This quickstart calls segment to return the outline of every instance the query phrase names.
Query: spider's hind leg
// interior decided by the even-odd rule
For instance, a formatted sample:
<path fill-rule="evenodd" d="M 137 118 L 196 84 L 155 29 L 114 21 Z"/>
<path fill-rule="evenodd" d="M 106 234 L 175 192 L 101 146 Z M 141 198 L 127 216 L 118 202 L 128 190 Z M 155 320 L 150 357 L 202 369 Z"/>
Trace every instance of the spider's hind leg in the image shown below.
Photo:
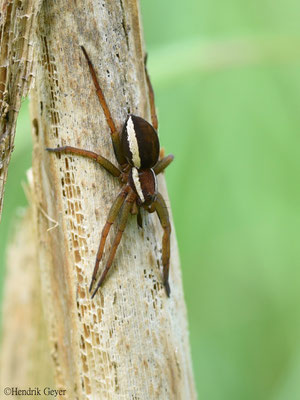
<path fill-rule="evenodd" d="M 149 100 L 151 115 L 152 125 L 157 132 L 158 126 L 158 119 L 157 117 L 155 104 L 154 93 L 150 78 L 147 68 L 146 63 L 147 65 L 147 55 L 146 53 L 144 60 L 145 72 L 147 85 L 148 87 L 148 92 Z"/>
<path fill-rule="evenodd" d="M 57 153 L 69 154 L 73 154 L 81 156 L 95 160 L 98 163 L 104 168 L 112 175 L 115 177 L 119 177 L 121 175 L 121 171 L 113 164 L 108 160 L 100 155 L 94 152 L 88 150 L 80 149 L 75 147 L 69 146 L 62 146 L 64 147 L 50 148 L 46 148 L 47 151 Z"/>
<path fill-rule="evenodd" d="M 111 132 L 111 137 L 113 144 L 114 151 L 118 162 L 121 165 L 125 164 L 126 160 L 121 149 L 121 145 L 119 133 L 116 128 L 114 121 L 112 117 L 108 106 L 102 90 L 99 84 L 97 77 L 96 72 L 92 63 L 84 47 L 80 46 L 82 50 L 88 64 L 90 72 L 96 91 L 99 100 Z"/>
<path fill-rule="evenodd" d="M 167 156 L 158 161 L 154 168 L 153 169 L 156 175 L 157 175 L 164 171 L 169 165 L 173 160 L 174 158 L 175 157 L 171 154 Z"/>

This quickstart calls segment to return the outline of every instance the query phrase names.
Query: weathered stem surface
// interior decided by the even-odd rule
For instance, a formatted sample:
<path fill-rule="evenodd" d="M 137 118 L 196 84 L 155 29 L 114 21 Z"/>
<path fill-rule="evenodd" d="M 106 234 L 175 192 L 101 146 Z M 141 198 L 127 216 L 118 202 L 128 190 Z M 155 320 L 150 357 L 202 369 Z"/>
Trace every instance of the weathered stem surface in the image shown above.
<path fill-rule="evenodd" d="M 17 118 L 21 103 L 21 99 L 27 95 L 33 75 L 32 73 L 33 51 L 33 37 L 37 14 L 41 3 L 41 0 L 0 0 L 0 222 L 1 217 L 4 193 L 4 188 L 7 176 L 7 172 L 12 150 L 13 150 L 16 125 Z"/>
<path fill-rule="evenodd" d="M 40 277 L 37 253 L 36 238 L 33 222 L 33 210 L 30 206 L 15 228 L 15 234 L 7 253 L 7 264 L 8 268 L 5 288 L 3 308 L 3 327 L 1 339 L 0 381 L 1 399 L 4 395 L 3 391 L 5 387 L 24 389 L 37 387 L 41 388 L 48 387 L 55 387 L 54 380 L 54 366 L 51 359 L 51 354 L 47 334 L 47 318 L 44 314 L 42 308 Z"/>
<path fill-rule="evenodd" d="M 149 100 L 144 68 L 144 53 L 137 0 L 104 1 L 100 2 L 77 0 L 76 2 L 44 1 L 37 22 L 35 49 L 37 64 L 35 89 L 31 93 L 31 107 L 34 143 L 33 172 L 34 177 L 38 256 L 41 272 L 42 296 L 55 372 L 56 388 L 65 388 L 69 399 L 196 399 L 189 347 L 186 315 L 174 228 L 172 233 L 170 275 L 171 297 L 167 298 L 162 282 L 161 251 L 162 230 L 156 215 L 143 214 L 144 230 L 138 229 L 135 217 L 131 217 L 118 250 L 112 269 L 103 286 L 92 301 L 88 290 L 100 237 L 110 206 L 120 189 L 120 184 L 98 165 L 89 160 L 69 155 L 58 157 L 45 151 L 46 147 L 69 145 L 98 152 L 115 163 L 109 130 L 95 92 L 87 65 L 79 46 L 84 45 L 95 67 L 117 128 L 121 128 L 129 111 L 150 121 Z M 166 200 L 167 195 L 163 176 L 159 177 L 159 189 Z M 113 228 L 106 245 L 105 261 L 116 230 Z"/>

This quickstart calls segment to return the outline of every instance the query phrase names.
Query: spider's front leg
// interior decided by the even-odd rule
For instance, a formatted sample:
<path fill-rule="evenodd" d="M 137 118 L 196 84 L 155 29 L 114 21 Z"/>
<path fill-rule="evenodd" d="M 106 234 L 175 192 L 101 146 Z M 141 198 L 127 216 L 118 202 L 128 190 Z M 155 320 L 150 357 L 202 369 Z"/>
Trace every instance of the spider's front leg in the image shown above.
<path fill-rule="evenodd" d="M 108 215 L 107 220 L 104 226 L 102 231 L 101 238 L 97 254 L 94 268 L 92 278 L 89 289 L 90 292 L 95 281 L 99 266 L 101 260 L 103 255 L 106 239 L 109 233 L 110 229 L 112 225 L 115 221 L 124 202 L 130 189 L 129 190 L 129 186 L 124 186 L 112 205 Z"/>
<path fill-rule="evenodd" d="M 132 208 L 137 196 L 131 188 L 127 196 L 121 212 L 120 220 L 118 228 L 118 231 L 116 235 L 109 255 L 104 271 L 103 271 L 96 288 L 92 295 L 92 299 L 95 295 L 102 284 L 111 266 L 115 256 L 118 246 L 120 242 L 127 223 L 128 217 L 130 214 Z"/>
<path fill-rule="evenodd" d="M 73 154 L 81 156 L 95 160 L 98 163 L 104 168 L 112 175 L 119 178 L 121 174 L 121 171 L 113 164 L 108 160 L 100 155 L 91 151 L 77 148 L 76 147 L 68 146 L 62 146 L 64 147 L 50 148 L 46 148 L 47 151 L 57 153 L 69 154 Z"/>
<path fill-rule="evenodd" d="M 161 194 L 158 192 L 156 201 L 147 209 L 148 212 L 152 212 L 156 211 L 160 221 L 162 227 L 164 231 L 162 241 L 162 253 L 163 275 L 163 280 L 166 292 L 168 297 L 170 296 L 169 275 L 170 253 L 170 242 L 171 226 L 167 206 Z"/>

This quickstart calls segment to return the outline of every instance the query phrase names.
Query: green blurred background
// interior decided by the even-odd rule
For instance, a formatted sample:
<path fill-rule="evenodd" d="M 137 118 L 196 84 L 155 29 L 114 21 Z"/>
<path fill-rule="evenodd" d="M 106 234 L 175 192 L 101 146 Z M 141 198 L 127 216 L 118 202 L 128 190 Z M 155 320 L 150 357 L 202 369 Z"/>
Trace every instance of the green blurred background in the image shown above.
<path fill-rule="evenodd" d="M 204 2 L 199 0 L 181 1 L 142 0 L 142 10 L 149 61 L 149 69 L 153 83 L 159 115 L 161 141 L 167 153 L 172 152 L 177 157 L 166 173 L 181 255 L 185 294 L 188 310 L 193 363 L 199 399 L 212 400 L 288 400 L 300 399 L 300 321 L 299 314 L 300 290 L 299 247 L 300 203 L 299 179 L 300 171 L 299 151 L 300 139 L 300 3 L 294 0 L 260 1 L 230 0 L 226 2 L 212 0 Z M 25 198 L 20 183 L 30 165 L 31 153 L 27 104 L 25 101 L 20 116 L 15 149 L 10 167 L 0 234 L 0 265 L 3 272 L 5 242 L 12 223 L 16 217 L 16 208 L 25 204 Z"/>

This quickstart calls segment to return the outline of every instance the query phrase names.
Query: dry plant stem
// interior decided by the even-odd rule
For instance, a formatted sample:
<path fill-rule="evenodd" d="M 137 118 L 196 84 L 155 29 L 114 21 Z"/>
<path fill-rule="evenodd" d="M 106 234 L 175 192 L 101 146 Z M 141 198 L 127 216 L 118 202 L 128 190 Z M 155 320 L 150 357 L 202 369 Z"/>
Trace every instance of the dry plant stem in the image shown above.
<path fill-rule="evenodd" d="M 1 341 L 0 380 L 0 385 L 2 392 L 5 387 L 32 388 L 36 387 L 43 388 L 47 386 L 54 387 L 54 368 L 51 358 L 45 319 L 42 309 L 40 277 L 37 255 L 36 238 L 33 227 L 33 211 L 31 206 L 16 227 L 14 238 L 8 249 L 7 256 L 7 275 L 5 285 L 3 308 L 3 327 Z"/>
<path fill-rule="evenodd" d="M 67 388 L 67 397 L 71 399 L 196 399 L 191 364 L 186 315 L 174 228 L 172 233 L 170 275 L 171 297 L 167 298 L 162 282 L 161 243 L 163 232 L 156 215 L 143 213 L 143 230 L 138 228 L 135 215 L 130 217 L 111 269 L 103 285 L 93 300 L 88 291 L 100 238 L 110 207 L 120 190 L 120 182 L 91 160 L 69 154 L 63 155 L 50 154 L 45 148 L 69 145 L 97 152 L 115 163 L 109 129 L 95 92 L 88 67 L 79 45 L 84 45 L 93 63 L 117 129 L 121 129 L 128 113 L 136 114 L 150 121 L 151 113 L 144 64 L 144 53 L 138 5 L 135 0 L 105 1 L 78 0 L 74 2 L 44 2 L 38 20 L 36 48 L 38 62 L 35 89 L 31 94 L 34 146 L 33 168 L 36 202 L 43 211 L 37 214 L 38 243 L 44 306 L 55 365 L 57 386 Z M 106 261 L 117 227 L 112 226 L 103 255 Z M 164 177 L 159 176 L 160 193 L 167 199 Z M 49 230 L 53 225 L 53 220 L 58 222 L 58 227 Z"/>
<path fill-rule="evenodd" d="M 17 118 L 21 103 L 21 99 L 27 95 L 33 76 L 32 72 L 33 58 L 33 33 L 36 22 L 37 13 L 40 7 L 41 1 L 35 0 L 0 0 L 0 8 L 1 12 L 0 17 L 0 221 L 3 202 L 4 188 L 7 176 L 7 171 L 14 144 L 15 131 Z"/>

